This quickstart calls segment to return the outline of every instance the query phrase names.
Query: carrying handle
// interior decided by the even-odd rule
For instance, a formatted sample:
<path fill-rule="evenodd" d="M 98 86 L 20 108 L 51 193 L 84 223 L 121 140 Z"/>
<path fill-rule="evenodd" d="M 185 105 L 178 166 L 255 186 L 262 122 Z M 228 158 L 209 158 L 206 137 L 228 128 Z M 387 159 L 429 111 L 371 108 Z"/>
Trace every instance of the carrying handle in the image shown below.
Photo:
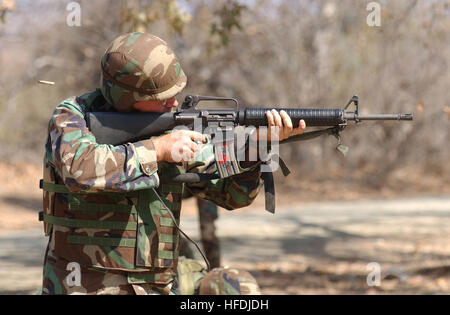
<path fill-rule="evenodd" d="M 183 111 L 194 111 L 199 102 L 204 101 L 230 101 L 234 102 L 235 107 L 235 111 L 238 111 L 239 108 L 238 101 L 234 98 L 218 97 L 212 96 L 190 95 L 187 95 L 181 107 L 182 112 Z"/>

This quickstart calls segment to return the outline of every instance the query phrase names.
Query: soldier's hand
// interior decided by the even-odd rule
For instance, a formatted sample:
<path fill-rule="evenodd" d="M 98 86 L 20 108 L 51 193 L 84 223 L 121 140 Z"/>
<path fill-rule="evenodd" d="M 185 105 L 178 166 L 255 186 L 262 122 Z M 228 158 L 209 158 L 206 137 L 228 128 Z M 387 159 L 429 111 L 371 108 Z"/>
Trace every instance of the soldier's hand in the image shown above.
<path fill-rule="evenodd" d="M 258 139 L 263 139 L 267 138 L 267 141 L 278 139 L 279 142 L 286 139 L 291 136 L 296 135 L 303 134 L 306 127 L 306 124 L 304 120 L 301 120 L 298 127 L 294 129 L 292 121 L 288 114 L 283 110 L 279 112 L 274 109 L 266 112 L 266 116 L 268 121 L 268 128 L 259 128 L 258 133 Z"/>
<path fill-rule="evenodd" d="M 192 159 L 199 148 L 198 142 L 207 142 L 206 137 L 200 133 L 188 130 L 175 130 L 177 131 L 158 137 L 152 139 L 156 152 L 158 161 L 175 162 L 186 162 Z"/>

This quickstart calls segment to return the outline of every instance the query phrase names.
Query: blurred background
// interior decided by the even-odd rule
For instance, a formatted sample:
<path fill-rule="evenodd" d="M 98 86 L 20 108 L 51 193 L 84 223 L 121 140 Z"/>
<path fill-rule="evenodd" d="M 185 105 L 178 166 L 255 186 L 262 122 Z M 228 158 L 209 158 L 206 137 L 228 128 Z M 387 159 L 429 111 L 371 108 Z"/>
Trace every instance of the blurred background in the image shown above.
<path fill-rule="evenodd" d="M 216 1 L 196 0 L 98 0 L 94 1 L 18 0 L 0 0 L 0 176 L 2 183 L 0 198 L 0 239 L 11 231 L 36 227 L 36 214 L 41 206 L 38 185 L 49 117 L 57 104 L 66 98 L 93 90 L 99 85 L 101 56 L 110 42 L 120 34 L 132 31 L 146 31 L 165 39 L 176 53 L 188 78 L 188 85 L 179 100 L 189 93 L 238 98 L 242 107 L 289 107 L 342 108 L 353 95 L 359 95 L 361 113 L 414 113 L 414 122 L 365 122 L 359 126 L 350 125 L 342 135 L 342 143 L 351 148 L 346 158 L 336 151 L 336 138 L 324 137 L 301 143 L 283 145 L 280 153 L 294 173 L 285 179 L 277 173 L 277 203 L 282 206 L 329 200 L 436 198 L 446 205 L 450 196 L 450 70 L 450 0 L 414 0 L 376 1 L 380 7 L 380 26 L 368 26 L 368 1 L 346 0 L 220 0 Z M 259 198 L 251 208 L 262 209 L 265 200 Z M 56 86 L 39 85 L 38 80 L 54 81 Z M 195 213 L 194 204 L 188 202 L 185 213 Z M 81 15 L 79 21 L 75 18 L 78 3 Z M 440 236 L 450 235 L 445 225 Z M 30 292 L 19 288 L 4 292 Z"/>

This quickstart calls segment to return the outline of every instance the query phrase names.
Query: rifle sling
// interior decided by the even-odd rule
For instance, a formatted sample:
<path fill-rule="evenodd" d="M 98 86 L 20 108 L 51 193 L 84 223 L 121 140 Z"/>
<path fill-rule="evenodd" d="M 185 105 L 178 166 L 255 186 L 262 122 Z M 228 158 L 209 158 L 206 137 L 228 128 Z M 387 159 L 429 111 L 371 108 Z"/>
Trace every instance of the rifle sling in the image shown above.
<path fill-rule="evenodd" d="M 263 172 L 261 175 L 264 181 L 265 199 L 265 207 L 268 212 L 275 213 L 275 188 L 273 174 L 272 172 Z"/>
<path fill-rule="evenodd" d="M 208 174 L 190 173 L 186 173 L 186 174 L 164 175 L 160 177 L 160 182 L 163 183 L 197 183 L 204 182 L 216 179 L 220 179 L 219 175 L 215 174 Z"/>
<path fill-rule="evenodd" d="M 308 132 L 302 134 L 289 137 L 289 138 L 282 141 L 280 143 L 284 144 L 285 143 L 289 143 L 299 141 L 309 140 L 320 136 L 326 134 L 332 135 L 337 134 L 341 131 L 339 126 L 334 126 L 334 127 Z"/>

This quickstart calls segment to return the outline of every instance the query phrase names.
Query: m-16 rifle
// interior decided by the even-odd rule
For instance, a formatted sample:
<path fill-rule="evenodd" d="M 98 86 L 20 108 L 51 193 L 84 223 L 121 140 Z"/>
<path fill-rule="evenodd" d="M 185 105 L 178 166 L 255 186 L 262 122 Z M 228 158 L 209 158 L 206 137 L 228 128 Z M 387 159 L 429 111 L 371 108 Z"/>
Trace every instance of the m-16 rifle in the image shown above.
<path fill-rule="evenodd" d="M 212 127 L 216 130 L 225 131 L 238 126 L 249 126 L 260 127 L 268 125 L 266 114 L 267 108 L 239 108 L 238 101 L 233 98 L 229 98 L 193 95 L 187 95 L 180 109 L 176 112 L 162 113 L 155 113 L 133 112 L 129 113 L 107 112 L 89 112 L 86 118 L 89 130 L 95 135 L 97 143 L 104 144 L 118 145 L 136 141 L 159 135 L 178 126 L 183 125 L 192 128 L 196 120 L 201 122 L 202 130 Z M 337 149 L 345 155 L 348 149 L 340 143 L 340 134 L 351 120 L 357 123 L 368 120 L 413 120 L 413 114 L 385 114 L 359 115 L 359 101 L 358 96 L 353 96 L 343 109 L 276 108 L 285 111 L 290 117 L 294 127 L 298 127 L 300 120 L 304 120 L 307 127 L 329 127 L 324 129 L 308 132 L 301 135 L 293 136 L 281 142 L 282 143 L 311 139 L 324 134 L 334 135 L 339 141 Z M 226 136 L 220 139 L 221 143 L 216 143 L 215 149 L 225 150 L 225 154 L 230 156 L 225 162 L 217 163 L 219 175 L 199 174 L 182 174 L 163 180 L 174 182 L 197 182 L 219 178 L 223 178 L 237 174 L 242 170 L 236 160 L 234 152 L 234 140 Z M 274 189 L 272 172 L 263 173 L 266 195 L 266 209 L 273 213 L 274 210 Z M 230 102 L 234 103 L 234 109 L 201 109 L 196 106 L 200 103 L 209 101 L 220 102 Z M 282 170 L 285 175 L 290 173 L 282 162 Z M 348 109 L 352 103 L 356 107 L 352 110 Z"/>

